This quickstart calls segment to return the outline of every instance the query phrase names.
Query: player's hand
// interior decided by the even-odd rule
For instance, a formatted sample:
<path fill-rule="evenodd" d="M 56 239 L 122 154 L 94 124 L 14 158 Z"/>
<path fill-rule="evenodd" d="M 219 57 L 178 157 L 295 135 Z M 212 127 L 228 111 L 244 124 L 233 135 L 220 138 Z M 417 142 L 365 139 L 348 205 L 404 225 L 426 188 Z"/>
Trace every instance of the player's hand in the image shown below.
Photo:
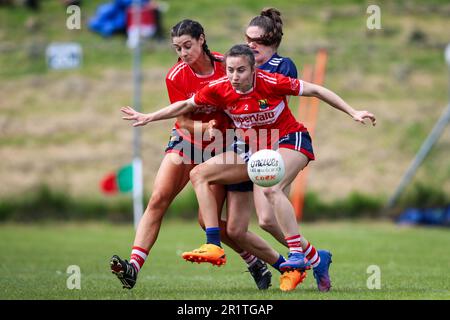
<path fill-rule="evenodd" d="M 211 140 L 214 136 L 215 138 L 215 133 L 217 125 L 217 120 L 213 119 L 208 122 L 207 132 Z"/>
<path fill-rule="evenodd" d="M 376 124 L 376 117 L 371 113 L 367 111 L 356 111 L 352 116 L 352 118 L 356 121 L 361 122 L 359 123 L 365 124 L 365 119 L 369 119 L 374 127 Z"/>
<path fill-rule="evenodd" d="M 138 112 L 132 108 L 128 106 L 120 108 L 121 112 L 122 112 L 128 116 L 123 116 L 122 119 L 127 120 L 132 120 L 136 121 L 133 124 L 134 127 L 146 125 L 147 123 L 151 121 L 149 115 Z"/>

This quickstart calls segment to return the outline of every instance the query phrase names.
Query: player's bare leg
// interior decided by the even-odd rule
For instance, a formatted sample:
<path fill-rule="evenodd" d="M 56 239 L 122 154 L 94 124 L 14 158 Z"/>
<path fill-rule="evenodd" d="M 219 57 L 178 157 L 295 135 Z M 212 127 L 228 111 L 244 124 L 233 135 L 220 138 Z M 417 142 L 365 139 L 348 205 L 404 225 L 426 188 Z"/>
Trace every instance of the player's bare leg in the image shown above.
<path fill-rule="evenodd" d="M 218 211 L 220 234 L 221 241 L 238 253 L 248 265 L 248 269 L 260 290 L 268 289 L 271 284 L 271 274 L 264 261 L 263 257 L 254 255 L 255 251 L 251 253 L 242 247 L 240 240 L 236 239 L 228 234 L 228 221 L 221 218 L 222 213 Z M 229 217 L 229 212 L 237 212 L 241 214 L 243 210 L 252 211 L 252 191 L 232 192 L 228 191 L 226 198 L 227 217 Z M 203 219 L 199 211 L 199 223 L 205 231 Z M 222 208 L 223 204 L 218 203 L 218 208 Z M 217 185 L 211 185 L 212 188 Z M 251 241 L 256 241 L 252 239 Z"/>
<path fill-rule="evenodd" d="M 282 180 L 276 185 L 272 187 L 263 188 L 255 185 L 255 191 L 259 193 L 263 193 L 271 205 L 274 210 L 276 217 L 284 236 L 287 237 L 292 236 L 298 233 L 298 227 L 294 210 L 290 201 L 284 192 L 284 189 L 290 185 L 300 171 L 308 164 L 309 160 L 304 154 L 296 151 L 284 148 L 281 148 L 277 151 L 282 155 L 285 165 L 285 174 Z"/>
<path fill-rule="evenodd" d="M 239 183 L 248 180 L 245 162 L 241 159 L 234 159 L 236 155 L 234 152 L 226 152 L 212 158 L 193 169 L 190 174 L 191 182 L 195 190 L 205 226 L 207 238 L 207 244 L 203 245 L 199 248 L 182 254 L 182 257 L 186 260 L 200 262 L 208 262 L 214 265 L 221 265 L 225 263 L 225 253 L 220 244 L 220 232 L 217 205 L 213 197 L 212 184 L 226 184 Z M 240 161 L 240 163 L 235 165 L 226 165 L 234 162 L 232 161 Z"/>
<path fill-rule="evenodd" d="M 216 160 L 221 162 L 225 155 L 221 154 L 210 159 L 192 170 L 190 175 L 191 181 L 196 193 L 205 228 L 207 239 L 206 243 L 199 248 L 182 254 L 183 259 L 199 263 L 206 262 L 219 266 L 226 263 L 226 257 L 225 252 L 221 246 L 220 239 L 219 217 L 217 215 L 218 210 L 216 201 L 214 199 L 211 185 L 216 184 L 226 184 L 237 183 L 245 181 L 246 169 L 245 164 L 234 166 L 224 167 L 226 162 L 222 162 L 219 166 L 222 171 L 221 175 L 225 176 L 223 170 L 227 168 L 227 173 L 231 174 L 232 179 L 236 179 L 235 174 L 230 171 L 235 171 L 239 175 L 236 181 L 232 180 L 229 183 L 225 181 L 209 182 L 205 177 L 210 177 L 217 168 Z"/>
<path fill-rule="evenodd" d="M 229 151 L 222 154 L 218 155 L 199 165 L 190 172 L 190 178 L 199 202 L 199 207 L 202 213 L 204 223 L 206 228 L 218 226 L 217 207 L 216 201 L 214 199 L 211 187 L 212 184 L 231 184 L 243 182 L 248 180 L 248 176 L 245 161 L 233 152 Z"/>
<path fill-rule="evenodd" d="M 174 153 L 167 153 L 160 166 L 154 182 L 154 188 L 145 211 L 139 223 L 133 245 L 150 250 L 153 246 L 157 239 L 163 218 L 169 206 L 173 200 L 181 191 L 185 187 L 189 180 L 189 173 L 194 166 L 193 164 L 188 164 L 182 163 L 181 157 Z"/>
<path fill-rule="evenodd" d="M 263 239 L 249 231 L 248 227 L 253 210 L 253 193 L 250 191 L 228 191 L 227 196 L 227 223 L 226 227 L 228 236 L 239 244 L 245 251 L 239 255 L 247 262 L 248 270 L 257 284 L 258 288 L 262 290 L 267 289 L 271 286 L 272 273 L 268 269 L 266 262 L 272 265 L 276 263 L 280 255 L 267 244 Z"/>
<path fill-rule="evenodd" d="M 111 270 L 119 279 L 122 283 L 124 288 L 132 289 L 136 282 L 138 273 L 155 242 L 158 236 L 163 217 L 168 207 L 178 193 L 182 190 L 189 180 L 189 172 L 194 166 L 189 164 L 184 164 L 181 157 L 174 153 L 169 153 L 165 155 L 155 179 L 153 192 L 146 209 L 138 225 L 133 246 L 130 262 L 126 260 L 122 260 L 119 256 L 115 255 L 111 258 L 110 263 Z"/>
<path fill-rule="evenodd" d="M 191 181 L 194 187 L 203 214 L 203 218 L 206 228 L 217 228 L 218 222 L 215 203 L 211 199 L 211 184 L 217 183 L 224 184 L 229 184 L 242 182 L 248 180 L 248 176 L 245 162 L 237 155 L 233 152 L 227 152 L 209 160 L 191 171 Z M 278 259 L 279 255 L 268 246 L 267 243 L 258 237 L 250 235 L 245 241 L 239 242 L 239 245 L 251 253 L 271 262 Z M 251 212 L 251 197 L 242 193 L 241 197 L 247 197 L 247 202 L 241 202 L 240 206 L 236 206 L 235 210 L 228 210 L 229 218 L 237 216 L 244 217 L 242 223 L 245 227 L 246 235 L 249 217 Z M 242 239 L 241 230 L 234 228 L 228 230 L 234 232 Z M 250 211 L 246 214 L 237 214 L 245 208 Z M 253 241 L 260 241 L 260 244 L 249 246 Z M 206 253 L 209 249 L 204 248 Z M 235 215 L 231 212 L 237 211 Z M 187 253 L 188 257 L 192 253 Z M 212 246 L 211 250 L 216 249 Z M 265 250 L 261 249 L 267 246 Z M 227 224 L 231 222 L 227 221 Z"/>
<path fill-rule="evenodd" d="M 258 219 L 258 223 L 261 228 L 272 235 L 277 241 L 287 247 L 287 244 L 283 233 L 279 225 L 274 212 L 272 205 L 264 194 L 262 188 L 254 188 L 254 203 Z"/>
<path fill-rule="evenodd" d="M 227 205 L 230 208 L 227 211 L 227 234 L 245 250 L 260 258 L 270 264 L 274 264 L 278 260 L 279 254 L 275 250 L 271 248 L 267 242 L 252 232 L 248 231 L 248 227 L 250 222 L 250 218 L 252 213 L 252 200 L 251 193 L 237 192 L 228 192 Z"/>

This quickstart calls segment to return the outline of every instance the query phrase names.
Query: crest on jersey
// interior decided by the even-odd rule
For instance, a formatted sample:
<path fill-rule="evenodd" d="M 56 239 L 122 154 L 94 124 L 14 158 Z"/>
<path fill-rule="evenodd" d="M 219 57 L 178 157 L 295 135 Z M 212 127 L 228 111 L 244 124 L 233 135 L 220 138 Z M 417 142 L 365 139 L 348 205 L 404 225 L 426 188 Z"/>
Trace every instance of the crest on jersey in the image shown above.
<path fill-rule="evenodd" d="M 264 110 L 268 108 L 269 105 L 268 104 L 267 99 L 261 99 L 263 100 L 258 100 L 259 105 L 260 109 L 260 110 Z"/>
<path fill-rule="evenodd" d="M 294 91 L 298 91 L 299 89 L 300 81 L 299 83 L 298 79 L 292 78 L 290 80 L 291 89 Z"/>

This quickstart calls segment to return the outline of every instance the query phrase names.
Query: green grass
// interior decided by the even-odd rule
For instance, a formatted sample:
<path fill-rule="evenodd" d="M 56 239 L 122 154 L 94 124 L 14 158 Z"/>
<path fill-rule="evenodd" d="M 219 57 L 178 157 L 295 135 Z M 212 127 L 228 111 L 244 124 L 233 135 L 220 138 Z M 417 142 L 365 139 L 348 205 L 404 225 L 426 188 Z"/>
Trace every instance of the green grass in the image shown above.
<path fill-rule="evenodd" d="M 265 292 L 258 291 L 240 258 L 228 248 L 228 264 L 221 268 L 184 262 L 179 256 L 182 251 L 194 248 L 204 241 L 204 235 L 194 222 L 171 220 L 163 224 L 159 238 L 140 274 L 137 286 L 131 291 L 121 289 L 120 282 L 108 271 L 108 260 L 113 253 L 128 257 L 135 232 L 131 226 L 104 224 L 53 224 L 30 225 L 6 224 L 0 225 L 0 251 L 2 255 L 0 286 L 0 299 L 192 299 L 196 300 L 251 299 L 282 299 L 286 300 L 325 299 L 450 299 L 450 281 L 448 274 L 450 259 L 448 252 L 450 241 L 448 230 L 425 228 L 400 228 L 388 223 L 352 222 L 305 224 L 301 230 L 318 248 L 330 248 L 334 254 L 331 272 L 333 287 L 330 293 L 318 293 L 311 271 L 303 284 L 291 293 L 283 293 L 278 289 L 279 281 L 277 272 L 273 272 L 273 287 Z M 69 276 L 66 272 L 69 265 L 78 265 L 81 270 L 81 290 L 68 290 L 65 284 Z M 381 290 L 369 290 L 365 284 L 369 276 L 366 271 L 370 265 L 378 265 L 381 270 Z M 274 245 L 273 240 L 261 231 L 254 229 Z M 275 249 L 286 252 L 279 244 Z"/>

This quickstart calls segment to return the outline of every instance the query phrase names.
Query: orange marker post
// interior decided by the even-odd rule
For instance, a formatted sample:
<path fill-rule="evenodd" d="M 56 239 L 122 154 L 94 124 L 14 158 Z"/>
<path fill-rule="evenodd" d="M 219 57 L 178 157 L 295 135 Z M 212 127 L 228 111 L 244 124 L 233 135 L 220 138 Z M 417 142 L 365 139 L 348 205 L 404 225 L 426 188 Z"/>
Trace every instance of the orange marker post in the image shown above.
<path fill-rule="evenodd" d="M 314 141 L 314 136 L 317 119 L 319 101 L 317 98 L 309 97 L 301 97 L 300 100 L 298 113 L 299 121 L 304 123 L 313 141 Z M 297 221 L 301 220 L 303 216 L 304 201 L 305 197 L 307 179 L 309 168 L 308 166 L 300 172 L 292 184 L 291 199 L 296 215 Z M 327 58 L 327 51 L 324 49 L 320 49 L 316 56 L 316 62 L 314 70 L 314 74 L 310 65 L 305 66 L 303 80 L 317 84 L 322 86 L 324 80 Z"/>

